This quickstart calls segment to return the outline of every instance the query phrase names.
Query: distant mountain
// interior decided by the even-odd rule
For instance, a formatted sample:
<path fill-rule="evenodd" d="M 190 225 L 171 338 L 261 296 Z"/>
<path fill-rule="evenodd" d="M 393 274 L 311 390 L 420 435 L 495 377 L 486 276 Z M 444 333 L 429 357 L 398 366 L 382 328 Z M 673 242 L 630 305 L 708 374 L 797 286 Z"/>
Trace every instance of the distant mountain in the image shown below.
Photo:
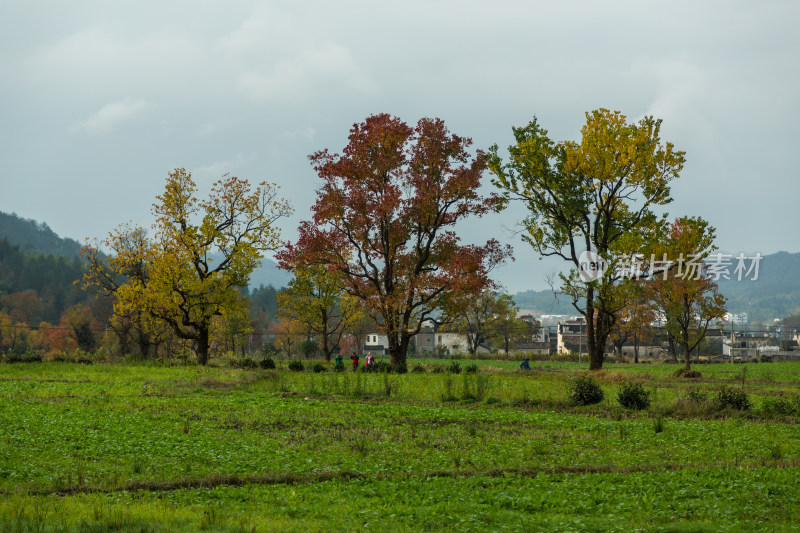
<path fill-rule="evenodd" d="M 781 318 L 800 312 L 800 253 L 779 252 L 762 257 L 759 263 L 757 280 L 752 280 L 755 272 L 738 280 L 734 273 L 737 262 L 735 256 L 727 274 L 733 279 L 722 279 L 718 281 L 720 292 L 728 299 L 727 306 L 730 313 L 747 313 L 750 321 L 771 322 L 775 318 Z M 547 314 L 561 314 L 574 315 L 575 311 L 567 297 L 560 294 L 557 301 L 550 290 L 520 292 L 512 297 L 520 309 L 535 309 Z M 747 267 L 752 263 L 747 260 Z"/>
<path fill-rule="evenodd" d="M 754 272 L 740 281 L 732 274 L 737 261 L 734 257 L 729 280 L 722 279 L 718 281 L 720 291 L 728 300 L 727 305 L 729 312 L 736 313 L 747 312 L 750 321 L 770 322 L 773 318 L 782 318 L 800 311 L 800 253 L 777 252 L 763 257 L 759 264 L 757 280 L 753 281 Z"/>
<path fill-rule="evenodd" d="M 544 314 L 568 315 L 569 316 L 578 314 L 571 302 L 571 298 L 560 294 L 556 297 L 550 289 L 537 291 L 530 290 L 518 293 L 512 296 L 519 309 L 532 310 L 539 311 Z"/>
<path fill-rule="evenodd" d="M 12 244 L 18 244 L 23 251 L 34 251 L 47 254 L 60 255 L 70 257 L 79 257 L 81 245 L 78 241 L 68 238 L 63 238 L 56 234 L 46 223 L 22 218 L 14 213 L 10 214 L 0 212 L 0 239 L 5 238 Z"/>
<path fill-rule="evenodd" d="M 250 279 L 248 286 L 251 290 L 262 286 L 266 287 L 270 285 L 277 289 L 287 286 L 293 277 L 289 272 L 279 269 L 277 263 L 267 258 L 261 260 L 262 266 L 252 272 Z"/>

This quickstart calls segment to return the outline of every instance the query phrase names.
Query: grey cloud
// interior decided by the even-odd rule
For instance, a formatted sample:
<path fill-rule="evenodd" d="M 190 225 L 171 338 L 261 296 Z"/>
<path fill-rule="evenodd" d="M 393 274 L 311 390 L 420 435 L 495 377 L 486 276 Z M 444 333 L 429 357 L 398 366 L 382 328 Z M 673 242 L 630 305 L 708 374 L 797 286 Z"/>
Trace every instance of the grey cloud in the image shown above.
<path fill-rule="evenodd" d="M 794 67 L 800 38 L 794 28 L 800 14 L 797 2 L 569 2 L 565 3 L 420 1 L 398 3 L 213 1 L 121 4 L 87 0 L 48 4 L 11 0 L 0 6 L 0 100 L 4 119 L 0 125 L 0 209 L 45 221 L 63 235 L 78 238 L 100 236 L 128 218 L 146 227 L 150 222 L 150 206 L 171 167 L 193 169 L 202 190 L 226 172 L 255 181 L 277 181 L 297 209 L 283 233 L 292 239 L 298 221 L 308 217 L 317 182 L 306 156 L 317 149 L 342 150 L 350 126 L 374 112 L 391 112 L 412 123 L 424 116 L 441 116 L 453 132 L 474 138 L 476 148 L 512 143 L 511 125 L 524 125 L 535 114 L 555 139 L 577 138 L 585 111 L 598 107 L 617 108 L 633 119 L 650 113 L 663 119 L 663 137 L 687 152 L 687 166 L 675 188 L 670 213 L 702 215 L 718 227 L 719 245 L 727 250 L 797 251 L 797 243 L 782 228 L 800 227 L 797 177 L 793 161 L 800 113 L 800 75 Z M 526 213 L 517 205 L 503 214 L 465 225 L 463 234 L 474 240 L 496 237 L 515 243 L 518 261 L 496 272 L 510 290 L 545 287 L 544 274 L 559 265 L 540 260 L 512 231 Z"/>

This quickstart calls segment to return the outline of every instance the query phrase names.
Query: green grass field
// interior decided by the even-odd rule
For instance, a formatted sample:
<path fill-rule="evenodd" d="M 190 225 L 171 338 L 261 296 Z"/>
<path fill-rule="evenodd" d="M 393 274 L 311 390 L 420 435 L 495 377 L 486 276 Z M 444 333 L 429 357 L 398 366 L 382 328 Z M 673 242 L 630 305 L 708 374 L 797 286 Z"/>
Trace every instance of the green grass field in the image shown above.
<path fill-rule="evenodd" d="M 83 365 L 55 363 L 0 364 L 0 531 L 395 531 L 399 530 L 554 531 L 792 531 L 800 529 L 800 364 L 701 365 L 699 381 L 674 378 L 675 365 L 612 365 L 595 375 L 606 397 L 597 405 L 575 406 L 569 401 L 570 381 L 586 365 L 546 363 L 522 374 L 514 361 L 458 361 L 463 366 L 478 364 L 478 373 L 447 373 L 449 361 L 411 360 L 424 365 L 425 372 L 402 375 L 322 372 L 275 370 L 136 364 Z M 622 409 L 615 397 L 626 380 L 643 385 L 654 401 L 647 411 Z M 746 392 L 752 405 L 746 412 L 714 405 L 715 395 L 722 387 Z"/>

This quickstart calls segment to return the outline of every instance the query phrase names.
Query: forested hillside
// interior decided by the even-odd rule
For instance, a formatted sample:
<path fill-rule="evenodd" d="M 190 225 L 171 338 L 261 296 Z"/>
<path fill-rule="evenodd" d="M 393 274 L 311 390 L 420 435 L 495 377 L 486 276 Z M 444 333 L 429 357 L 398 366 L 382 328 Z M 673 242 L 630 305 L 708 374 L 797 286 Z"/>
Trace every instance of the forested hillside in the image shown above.
<path fill-rule="evenodd" d="M 61 255 L 71 257 L 79 257 L 81 246 L 79 242 L 73 239 L 59 237 L 46 223 L 22 218 L 13 213 L 9 214 L 0 212 L 0 238 L 6 238 L 11 244 L 19 244 L 22 250 L 35 251 L 47 254 Z"/>
<path fill-rule="evenodd" d="M 106 335 L 116 335 L 121 342 L 128 336 L 126 347 L 137 342 L 128 323 L 115 323 L 111 320 L 113 300 L 83 291 L 80 283 L 84 273 L 84 262 L 80 255 L 80 246 L 77 241 L 60 237 L 44 223 L 23 219 L 13 214 L 0 213 L 0 353 L 25 353 L 31 350 L 47 353 L 71 350 L 78 347 L 89 350 L 97 347 Z M 286 279 L 288 274 L 278 270 L 273 262 L 268 261 L 255 282 L 241 290 L 250 302 L 250 327 L 253 334 L 264 332 L 277 321 L 277 290 L 269 283 L 276 273 Z"/>
<path fill-rule="evenodd" d="M 82 277 L 82 264 L 78 257 L 69 257 L 23 250 L 19 244 L 12 244 L 4 237 L 0 242 L 0 310 L 23 317 L 26 323 L 37 324 L 41 321 L 57 322 L 66 309 L 78 303 L 87 303 L 94 298 L 88 295 L 74 282 Z"/>
<path fill-rule="evenodd" d="M 720 292 L 728 298 L 728 311 L 735 313 L 747 312 L 750 320 L 768 323 L 775 318 L 781 318 L 800 312 L 800 253 L 777 252 L 763 257 L 760 262 L 757 280 L 747 279 L 719 280 Z"/>

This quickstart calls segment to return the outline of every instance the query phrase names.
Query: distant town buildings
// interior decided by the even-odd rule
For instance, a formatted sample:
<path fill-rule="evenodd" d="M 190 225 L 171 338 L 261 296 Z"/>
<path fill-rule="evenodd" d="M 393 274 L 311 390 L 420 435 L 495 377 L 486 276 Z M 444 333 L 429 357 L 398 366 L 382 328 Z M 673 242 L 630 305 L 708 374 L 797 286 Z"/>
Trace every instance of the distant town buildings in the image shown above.
<path fill-rule="evenodd" d="M 726 323 L 737 325 L 746 325 L 749 323 L 748 314 L 745 312 L 741 313 L 726 313 L 724 319 Z"/>
<path fill-rule="evenodd" d="M 703 348 L 696 354 L 702 359 L 722 359 L 735 361 L 800 359 L 800 332 L 782 332 L 780 326 L 759 329 L 749 326 L 748 313 L 727 313 L 724 324 L 713 325 L 706 332 Z M 532 333 L 529 338 L 515 340 L 510 351 L 534 354 L 588 354 L 587 326 L 584 317 L 563 315 L 549 315 L 533 310 L 520 310 L 517 317 L 530 325 Z M 412 351 L 419 355 L 446 355 L 467 354 L 469 344 L 466 334 L 439 330 L 430 322 L 411 340 Z M 606 349 L 608 354 L 632 357 L 636 351 L 639 357 L 654 359 L 669 357 L 670 342 L 663 323 L 656 320 L 647 334 L 637 345 L 629 338 L 622 346 L 620 354 L 616 354 L 610 338 Z M 371 332 L 364 337 L 363 351 L 378 355 L 388 355 L 388 337 L 378 332 Z M 483 354 L 502 351 L 503 347 L 483 341 L 479 344 L 478 353 Z M 731 326 L 747 326 L 742 329 L 731 330 Z"/>

